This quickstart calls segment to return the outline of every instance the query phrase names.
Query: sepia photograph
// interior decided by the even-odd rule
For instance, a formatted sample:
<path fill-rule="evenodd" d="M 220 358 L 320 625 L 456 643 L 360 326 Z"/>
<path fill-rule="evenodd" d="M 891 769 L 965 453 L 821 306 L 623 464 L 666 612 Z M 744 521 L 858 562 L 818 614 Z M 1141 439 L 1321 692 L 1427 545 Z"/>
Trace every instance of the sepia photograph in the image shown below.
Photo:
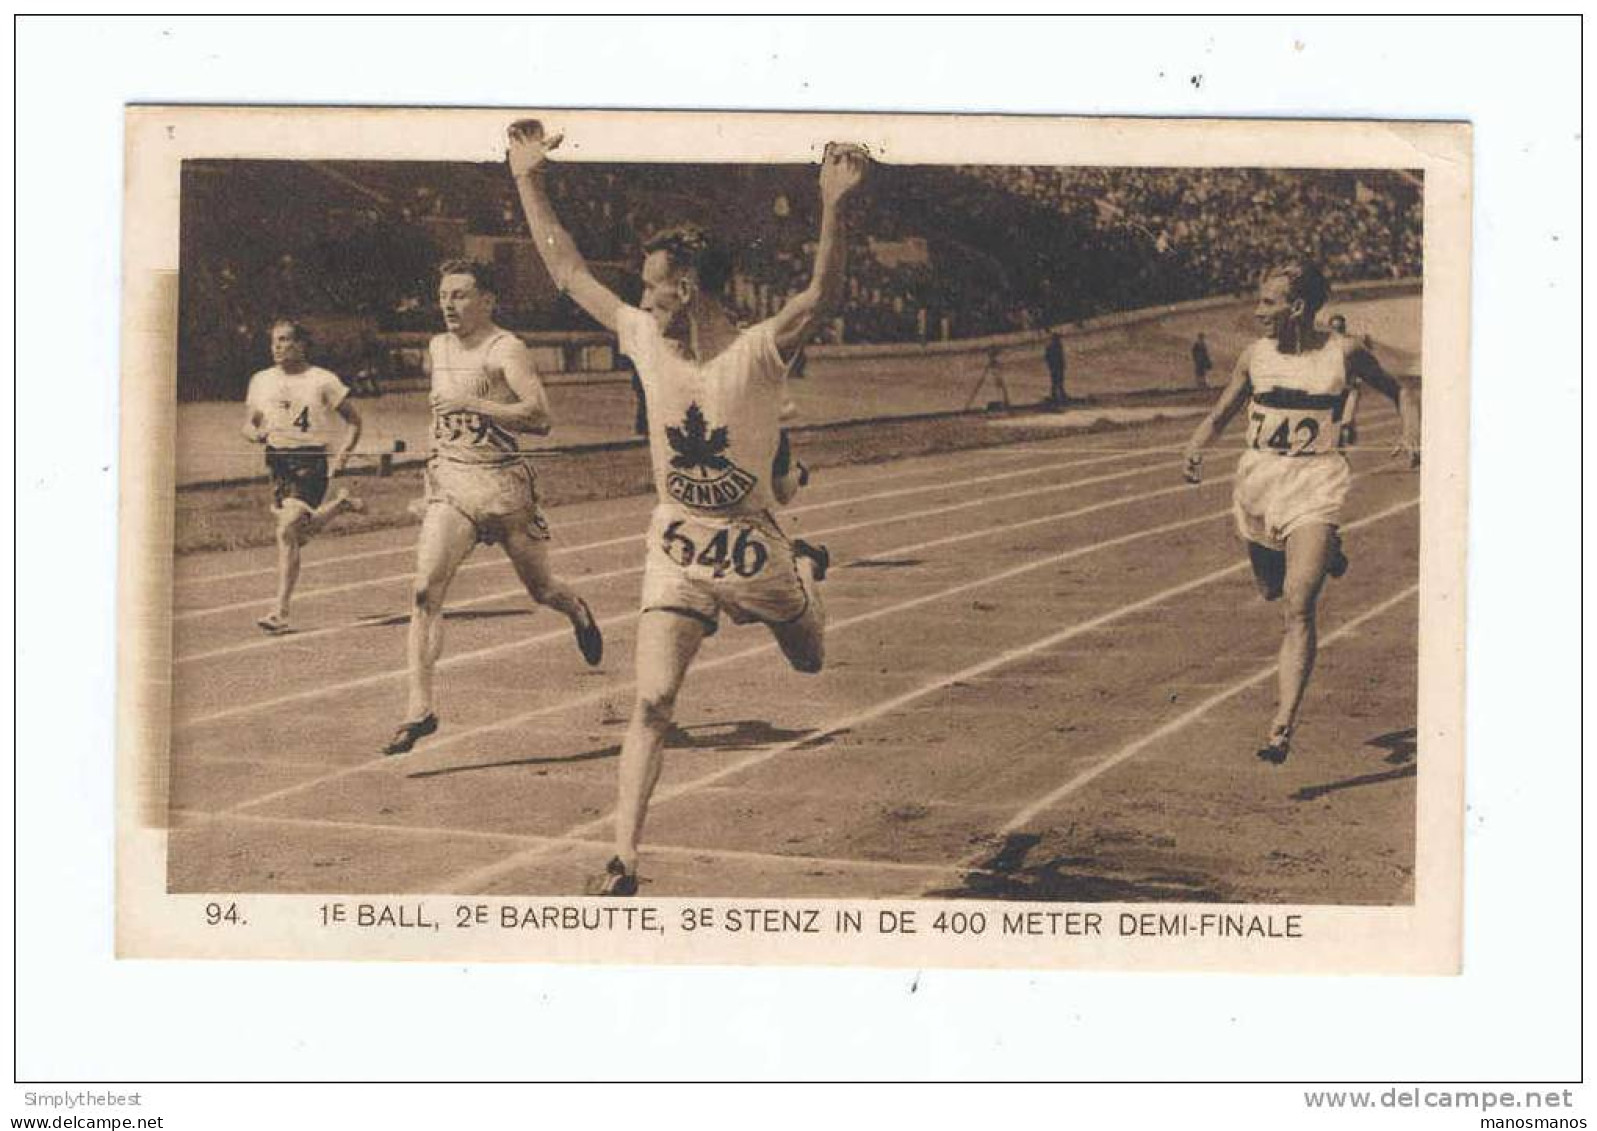
<path fill-rule="evenodd" d="M 942 936 L 1030 933 L 1009 903 L 1088 907 L 1048 928 L 1082 938 L 1299 939 L 1303 917 L 1258 908 L 1415 908 L 1421 781 L 1456 775 L 1456 751 L 1429 751 L 1420 720 L 1423 399 L 1466 405 L 1462 380 L 1426 384 L 1427 217 L 1437 215 L 1423 165 L 1358 163 L 1357 127 L 1276 123 L 1321 164 L 1067 162 L 1037 122 L 985 122 L 1006 162 L 927 161 L 958 121 L 623 114 L 501 115 L 492 161 L 336 156 L 359 111 L 171 110 L 236 138 L 288 118 L 328 156 L 186 154 L 176 163 L 177 263 L 150 291 L 171 318 L 170 714 L 140 811 L 163 833 L 165 892 L 204 897 L 210 919 L 244 916 L 234 896 L 318 895 L 321 922 L 437 931 L 439 910 L 382 895 L 532 898 L 487 914 L 590 929 L 615 914 L 545 898 L 974 901 L 984 906 L 928 912 Z M 718 931 L 811 935 L 862 928 L 868 911 L 763 904 L 713 918 Z M 784 160 L 695 160 L 694 135 L 769 134 L 778 125 L 808 145 Z M 478 112 L 413 112 L 420 123 L 482 131 Z M 594 153 L 614 136 L 652 138 L 631 161 Z M 131 110 L 135 147 L 168 111 Z M 1456 567 L 1464 546 L 1454 527 L 1436 549 Z M 487 903 L 448 907 L 465 924 Z"/>
<path fill-rule="evenodd" d="M 13 1125 L 437 1128 L 466 1120 L 968 1126 L 1036 1122 L 1350 1126 L 1399 1111 L 1416 1126 L 1574 1126 L 1583 1121 L 1584 795 L 1579 734 L 1582 438 L 1579 25 L 1574 17 L 1270 16 L 493 16 L 23 16 L 15 20 L 13 1047 Z"/>

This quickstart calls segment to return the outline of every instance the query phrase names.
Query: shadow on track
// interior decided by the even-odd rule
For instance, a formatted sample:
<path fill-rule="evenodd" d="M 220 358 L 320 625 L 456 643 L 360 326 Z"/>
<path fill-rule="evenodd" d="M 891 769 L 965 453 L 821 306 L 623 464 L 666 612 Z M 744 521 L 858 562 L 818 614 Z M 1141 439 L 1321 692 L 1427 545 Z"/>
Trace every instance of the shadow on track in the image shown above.
<path fill-rule="evenodd" d="M 1392 770 L 1361 775 L 1335 782 L 1301 788 L 1290 796 L 1297 801 L 1311 801 L 1332 793 L 1347 789 L 1417 777 L 1417 729 L 1410 728 L 1380 735 L 1367 741 L 1365 745 L 1389 751 L 1383 761 L 1398 768 Z"/>
<path fill-rule="evenodd" d="M 531 608 L 467 610 L 445 610 L 442 617 L 447 621 L 469 621 L 533 615 L 536 610 Z M 374 614 L 358 618 L 357 626 L 365 628 L 398 626 L 408 624 L 410 617 L 409 613 L 401 614 Z"/>
<path fill-rule="evenodd" d="M 1028 864 L 1026 859 L 1042 838 L 1035 833 L 1010 834 L 995 853 L 966 874 L 960 887 L 926 892 L 927 898 L 956 898 L 1076 902 L 1223 902 L 1227 896 L 1210 881 L 1200 876 L 1152 869 L 1140 875 L 1104 874 L 1101 862 L 1086 856 L 1060 856 Z"/>
<path fill-rule="evenodd" d="M 673 727 L 666 740 L 666 749 L 745 751 L 770 745 L 800 742 L 814 733 L 813 729 L 792 730 L 776 727 L 763 720 L 743 720 L 735 722 L 698 724 L 688 727 Z M 523 758 L 418 771 L 406 776 L 412 779 L 422 779 L 477 771 L 518 767 L 574 764 L 620 757 L 620 743 L 567 755 Z"/>

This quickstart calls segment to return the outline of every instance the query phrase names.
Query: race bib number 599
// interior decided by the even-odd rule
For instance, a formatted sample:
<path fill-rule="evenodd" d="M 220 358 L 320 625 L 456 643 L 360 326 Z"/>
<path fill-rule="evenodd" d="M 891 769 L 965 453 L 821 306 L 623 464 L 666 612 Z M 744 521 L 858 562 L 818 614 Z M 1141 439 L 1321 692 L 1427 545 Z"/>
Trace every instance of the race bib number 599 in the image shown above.
<path fill-rule="evenodd" d="M 474 412 L 456 411 L 435 415 L 433 433 L 435 441 L 477 446 L 485 445 L 506 450 L 514 450 L 515 442 L 503 429 L 486 417 Z"/>
<path fill-rule="evenodd" d="M 753 578 L 763 570 L 769 559 L 769 549 L 756 530 L 746 527 L 708 527 L 693 525 L 677 518 L 662 531 L 661 546 L 668 557 L 684 568 L 698 567 L 709 570 L 714 578 L 719 579 L 730 573 L 742 578 Z"/>

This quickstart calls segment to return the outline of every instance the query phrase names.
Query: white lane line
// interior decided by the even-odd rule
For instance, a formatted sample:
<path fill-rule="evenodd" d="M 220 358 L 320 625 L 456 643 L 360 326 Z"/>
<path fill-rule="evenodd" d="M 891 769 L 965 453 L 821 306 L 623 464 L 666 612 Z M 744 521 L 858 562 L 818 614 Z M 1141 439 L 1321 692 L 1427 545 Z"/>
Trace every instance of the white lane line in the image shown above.
<path fill-rule="evenodd" d="M 942 514 L 1123 479 L 1162 469 L 1162 465 L 1151 465 L 1146 468 L 1034 488 L 962 503 L 902 513 L 886 519 L 874 519 L 824 528 L 807 532 L 812 538 Z M 215 659 L 275 647 L 285 647 L 309 640 L 373 626 L 368 622 L 359 621 L 277 637 L 266 637 L 176 657 L 173 664 Z M 442 661 L 441 666 L 536 643 L 560 639 L 563 633 L 556 631 L 535 637 L 458 655 Z M 899 547 L 851 559 L 845 566 L 881 559 L 895 554 L 964 541 L 974 535 L 961 534 L 904 547 Z M 450 611 L 522 596 L 524 589 L 520 585 L 449 604 Z M 997 529 L 996 534 L 1027 526 L 1086 514 L 1105 507 L 1121 505 L 1127 500 L 1112 500 L 1107 503 Z M 574 578 L 572 584 L 585 584 L 641 573 L 643 567 L 630 567 Z M 1191 490 L 1189 484 L 1134 496 L 1136 502 Z M 1229 481 L 1232 475 L 1205 478 L 1205 485 Z M 601 620 L 601 628 L 626 621 L 628 617 Z"/>
<path fill-rule="evenodd" d="M 179 730 L 297 702 L 303 702 L 404 678 L 408 669 L 401 667 L 225 708 L 184 720 L 176 725 Z M 1094 504 L 1066 512 L 999 527 L 990 527 L 971 533 L 879 551 L 865 561 L 989 534 L 998 534 L 1051 521 L 1061 521 L 1102 510 L 1191 489 L 1186 485 Z M 437 663 L 439 671 L 568 637 L 570 629 L 563 628 L 449 656 Z M 917 512 L 902 512 L 885 519 L 873 519 L 805 532 L 813 537 L 894 524 L 971 508 L 985 508 L 1005 497 L 978 499 Z M 1076 480 L 1015 493 L 1014 498 L 1064 491 L 1167 469 L 1157 465 L 1085 480 Z M 264 640 L 193 655 L 185 659 L 211 658 L 296 638 L 287 636 L 278 640 Z M 610 571 L 579 580 L 597 580 L 642 573 L 642 565 Z M 602 630 L 636 619 L 636 611 L 600 619 Z M 514 595 L 519 589 L 492 595 L 492 599 Z M 315 634 L 297 634 L 302 640 Z M 329 634 L 340 629 L 319 630 Z"/>
<path fill-rule="evenodd" d="M 1274 662 L 1235 682 L 1140 738 L 1129 743 L 1018 812 L 999 831 L 1000 836 L 1013 833 L 1114 767 L 1136 756 L 1157 742 L 1185 728 L 1218 706 L 1277 675 L 1279 667 Z M 1418 594 L 1419 586 L 1414 584 L 1354 617 L 1320 639 L 1319 646 L 1323 648 L 1356 631 L 1363 625 Z"/>
<path fill-rule="evenodd" d="M 869 622 L 1068 560 L 1142 539 L 1213 521 L 1230 515 L 1229 508 L 1150 528 L 1107 541 L 1080 547 L 888 606 L 883 606 L 828 624 L 828 636 L 854 625 Z M 518 727 L 538 718 L 628 694 L 636 682 L 630 679 L 495 721 L 452 733 L 428 743 L 413 759 L 433 754 L 479 735 Z M 344 767 L 320 777 L 242 800 L 223 811 L 241 811 L 310 789 L 370 768 L 385 760 L 381 757 Z M 778 651 L 774 641 L 694 664 L 696 672 L 738 663 Z"/>
<path fill-rule="evenodd" d="M 1227 509 L 1147 529 L 1015 567 L 979 579 L 833 622 L 828 627 L 829 634 L 937 601 L 1071 559 L 1135 541 L 1214 521 L 1230 514 Z M 429 756 L 483 734 L 515 728 L 535 719 L 611 698 L 634 687 L 634 681 L 630 680 L 596 691 L 573 697 L 504 719 L 456 732 L 429 744 L 422 753 Z M 282 788 L 232 805 L 225 812 L 240 811 L 277 800 L 366 769 L 383 759 L 373 760 L 343 768 L 313 780 Z M 766 643 L 695 665 L 695 670 L 713 669 L 777 652 L 775 643 Z M 1244 567 L 1239 564 L 1228 569 L 1232 573 Z"/>
<path fill-rule="evenodd" d="M 935 475 L 944 475 L 967 462 L 979 462 L 995 456 L 1010 458 L 1040 458 L 1058 455 L 1126 454 L 1156 450 L 1145 446 L 1075 446 L 1053 438 L 994 447 L 962 449 L 906 458 L 921 466 L 881 473 L 879 464 L 847 465 L 818 469 L 818 489 L 824 493 L 862 481 L 877 483 Z M 561 536 L 572 529 L 609 523 L 645 521 L 654 504 L 653 494 L 638 497 L 642 509 L 610 515 L 567 520 L 559 518 L 560 507 L 550 513 L 551 525 Z M 380 557 L 413 554 L 414 546 L 408 541 L 402 545 L 319 558 L 303 563 L 302 572 Z M 254 577 L 275 578 L 276 563 L 221 573 L 204 573 L 177 577 L 178 586 L 192 586 Z M 575 507 L 586 504 L 575 503 L 564 506 Z M 269 548 L 261 553 L 273 553 Z"/>
<path fill-rule="evenodd" d="M 1083 479 L 1075 479 L 1009 493 L 852 522 L 803 532 L 811 539 L 863 529 L 875 528 L 1019 499 L 1069 491 L 1168 470 L 1165 464 L 1152 464 L 1145 467 Z M 179 656 L 174 659 L 174 665 L 275 648 L 372 626 L 367 622 L 355 621 L 319 629 L 276 636 L 259 636 L 255 639 Z M 525 595 L 525 589 L 519 585 L 448 604 L 447 612 Z M 644 567 L 640 565 L 569 578 L 570 584 L 579 585 L 642 573 Z M 480 651 L 462 654 L 456 659 L 486 654 Z M 628 536 L 624 541 L 642 540 L 643 536 Z M 538 638 L 555 639 L 558 634 Z"/>
<path fill-rule="evenodd" d="M 947 675 L 941 676 L 916 688 L 829 723 L 799 739 L 779 744 L 696 778 L 659 790 L 650 805 L 652 809 L 799 748 L 816 744 L 829 736 L 867 724 L 957 682 L 974 679 L 1184 594 L 1247 570 L 1247 562 L 1239 562 L 1146 597 Z M 446 881 L 446 891 L 471 894 L 506 873 L 544 854 L 548 849 L 532 848 L 494 864 L 457 874 Z M 1350 530 L 1373 524 L 1418 506 L 1417 497 L 1344 526 Z M 575 825 L 560 836 L 579 837 L 606 828 L 613 822 L 613 813 Z M 1351 622 L 1337 632 L 1348 632 L 1360 622 Z M 1111 758 L 1096 773 L 1115 763 Z M 1132 535 L 1115 541 L 1126 542 L 1138 536 Z M 1401 596 L 1418 590 L 1416 586 Z"/>
<path fill-rule="evenodd" d="M 871 561 L 990 535 L 999 535 L 1036 525 L 1071 519 L 1106 509 L 1190 491 L 1192 486 L 1184 484 L 1171 488 L 1157 490 L 1032 519 L 878 551 L 842 564 Z M 962 503 L 809 531 L 811 537 L 882 526 L 1025 497 L 1057 492 L 1132 477 L 1161 469 L 1159 464 L 1145 468 L 1046 486 Z M 263 708 L 316 699 L 327 695 L 401 678 L 406 670 L 401 668 L 273 698 L 263 703 L 244 704 L 184 720 L 176 726 L 180 730 L 219 719 L 239 716 Z M 176 658 L 173 664 L 211 659 L 367 627 L 358 622 L 284 637 L 270 637 Z M 438 668 L 446 668 L 566 638 L 567 629 L 561 629 L 457 654 L 440 661 Z M 518 596 L 524 591 L 516 586 L 448 606 L 457 609 Z M 575 579 L 579 582 L 594 582 L 641 573 L 643 567 L 627 567 Z M 635 612 L 600 619 L 600 627 L 605 629 L 634 620 Z M 1216 485 L 1233 479 L 1233 475 L 1206 477 L 1203 486 Z"/>
<path fill-rule="evenodd" d="M 1175 448 L 1151 448 L 1030 467 L 951 483 L 946 481 L 841 498 L 787 508 L 782 513 L 788 516 L 960 487 L 973 486 L 1046 473 L 1051 471 L 1123 461 L 1138 455 L 1157 455 Z M 299 591 L 295 595 L 295 604 L 364 589 L 387 583 L 413 581 L 413 572 L 408 571 Z M 174 613 L 174 621 L 185 621 L 253 608 L 269 597 L 255 597 L 225 604 L 183 610 Z M 636 532 L 551 550 L 551 558 L 641 541 L 645 535 Z M 461 567 L 459 573 L 488 568 L 510 568 L 506 559 L 496 557 L 485 561 L 469 562 Z"/>
<path fill-rule="evenodd" d="M 302 563 L 302 576 L 313 570 L 386 556 L 414 554 L 414 546 L 410 540 L 401 545 L 316 558 Z M 177 577 L 176 583 L 180 588 L 256 577 L 275 578 L 277 569 L 272 565 L 228 572 Z M 621 514 L 557 522 L 551 515 L 550 521 L 553 529 L 562 534 L 572 529 L 628 520 L 641 521 L 647 514 L 652 501 L 635 514 Z M 390 536 L 404 527 L 392 527 L 386 533 Z M 276 552 L 268 547 L 260 551 L 264 554 Z M 348 535 L 357 538 L 364 532 Z"/>
<path fill-rule="evenodd" d="M 524 846 L 535 845 L 551 851 L 562 847 L 596 851 L 610 846 L 602 840 L 433 826 L 392 825 L 375 822 L 193 810 L 173 811 L 173 818 L 196 822 L 195 826 L 175 825 L 169 830 L 174 834 L 215 822 L 247 823 L 352 832 L 394 834 L 431 839 L 464 839 Z M 946 862 L 924 863 L 760 852 L 753 850 L 650 844 L 651 855 L 698 858 L 785 865 L 925 874 L 939 874 L 947 872 Z"/>
<path fill-rule="evenodd" d="M 586 505 L 582 503 L 565 504 L 548 512 L 551 526 L 561 536 L 576 528 L 617 523 L 643 523 L 655 504 L 651 493 L 637 496 L 633 507 L 615 514 L 567 520 L 559 517 L 559 510 Z M 318 558 L 303 563 L 302 575 L 313 570 L 386 556 L 414 554 L 413 539 L 399 545 Z M 257 577 L 276 578 L 276 562 L 268 565 L 219 573 L 203 573 L 177 577 L 178 586 L 192 586 Z M 874 483 L 897 479 L 931 475 L 942 469 L 922 468 L 914 470 L 875 475 L 849 476 L 842 480 L 827 473 L 821 481 L 826 489 L 846 486 L 858 479 Z M 268 547 L 256 549 L 263 556 L 276 553 Z M 404 527 L 394 527 L 387 532 L 392 535 L 403 531 Z M 1050 453 L 1032 452 L 1033 457 Z M 618 500 L 596 500 L 602 504 Z M 1101 449 L 1087 449 L 1089 454 Z"/>
<path fill-rule="evenodd" d="M 1179 445 L 1148 447 L 1107 448 L 1041 447 L 1029 452 L 1017 452 L 1010 449 L 976 449 L 973 454 L 989 456 L 997 454 L 1033 457 L 1058 454 L 1102 453 L 1108 458 L 1065 461 L 967 481 L 967 486 L 1063 468 L 1093 465 L 1143 453 L 1152 454 L 1177 450 Z M 789 515 L 901 495 L 920 493 L 939 489 L 947 484 L 934 484 L 842 500 L 821 501 L 787 509 L 782 513 Z M 319 595 L 335 595 L 398 580 L 410 580 L 411 574 L 401 573 L 320 588 L 300 590 L 295 600 Z M 184 610 L 174 613 L 174 619 L 180 621 L 256 607 L 269 598 L 263 596 L 220 606 Z M 573 546 L 554 548 L 551 556 L 559 556 L 628 543 L 643 536 L 631 534 Z M 874 483 L 947 471 L 947 467 L 918 470 L 910 474 L 889 473 L 878 476 L 863 475 L 859 477 Z M 499 557 L 485 561 L 467 562 L 461 572 L 487 568 L 508 569 L 508 563 Z M 408 544 L 397 548 L 347 556 L 347 560 L 366 557 L 414 553 L 414 546 Z M 1366 438 L 1397 420 L 1394 416 L 1365 428 Z M 636 520 L 641 526 L 654 503 L 651 498 Z M 322 629 L 294 635 L 300 640 L 330 631 Z M 626 515 L 588 522 L 626 521 Z M 263 575 L 275 575 L 275 568 L 252 572 Z M 505 595 L 513 595 L 517 590 L 507 590 Z M 329 564 L 339 559 L 322 559 Z M 225 650 L 214 654 L 226 654 Z"/>

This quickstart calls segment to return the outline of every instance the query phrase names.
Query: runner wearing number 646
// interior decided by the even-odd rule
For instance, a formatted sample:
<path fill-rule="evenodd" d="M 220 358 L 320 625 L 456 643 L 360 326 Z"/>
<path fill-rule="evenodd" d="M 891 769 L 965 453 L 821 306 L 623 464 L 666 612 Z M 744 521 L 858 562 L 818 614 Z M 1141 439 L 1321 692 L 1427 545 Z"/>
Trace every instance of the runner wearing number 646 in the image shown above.
<path fill-rule="evenodd" d="M 701 229 L 682 225 L 645 241 L 640 307 L 629 306 L 595 278 L 556 216 L 545 188 L 550 153 L 560 143 L 536 122 L 519 121 L 510 128 L 508 160 L 533 239 L 556 285 L 619 339 L 619 351 L 632 358 L 644 390 L 652 465 L 659 500 L 650 527 L 636 652 L 637 700 L 620 756 L 615 853 L 590 893 L 621 896 L 637 893 L 638 842 L 650 796 L 658 779 L 678 691 L 704 638 L 716 631 L 722 611 L 736 623 L 764 623 L 793 669 L 818 673 L 824 661 L 825 619 L 817 584 L 826 574 L 827 553 L 786 537 L 771 512 L 794 488 L 785 477 L 800 474 L 782 448 L 782 417 L 788 372 L 801 349 L 838 306 L 843 287 L 846 240 L 841 206 L 862 180 L 869 160 L 859 146 L 828 145 L 820 169 L 821 222 L 812 281 L 768 320 L 740 330 L 721 301 L 730 273 L 730 259 Z"/>
<path fill-rule="evenodd" d="M 1326 576 L 1340 577 L 1349 565 L 1337 529 L 1352 475 L 1342 448 L 1344 411 L 1355 380 L 1393 399 L 1402 421 L 1401 439 L 1394 453 L 1406 456 L 1411 467 L 1419 467 L 1418 408 L 1411 391 L 1387 374 L 1369 351 L 1353 339 L 1316 330 L 1314 317 L 1330 296 L 1322 270 L 1310 262 L 1294 261 L 1268 270 L 1262 278 L 1255 316 L 1266 334 L 1242 351 L 1230 381 L 1213 410 L 1200 422 L 1186 448 L 1184 474 L 1193 483 L 1200 482 L 1202 451 L 1246 405 L 1247 442 L 1234 479 L 1233 512 L 1238 532 L 1245 542 L 1256 582 L 1266 601 L 1283 600 L 1284 636 L 1280 651 L 1277 710 L 1259 759 L 1277 765 L 1285 762 L 1316 651 L 1316 604 Z"/>

